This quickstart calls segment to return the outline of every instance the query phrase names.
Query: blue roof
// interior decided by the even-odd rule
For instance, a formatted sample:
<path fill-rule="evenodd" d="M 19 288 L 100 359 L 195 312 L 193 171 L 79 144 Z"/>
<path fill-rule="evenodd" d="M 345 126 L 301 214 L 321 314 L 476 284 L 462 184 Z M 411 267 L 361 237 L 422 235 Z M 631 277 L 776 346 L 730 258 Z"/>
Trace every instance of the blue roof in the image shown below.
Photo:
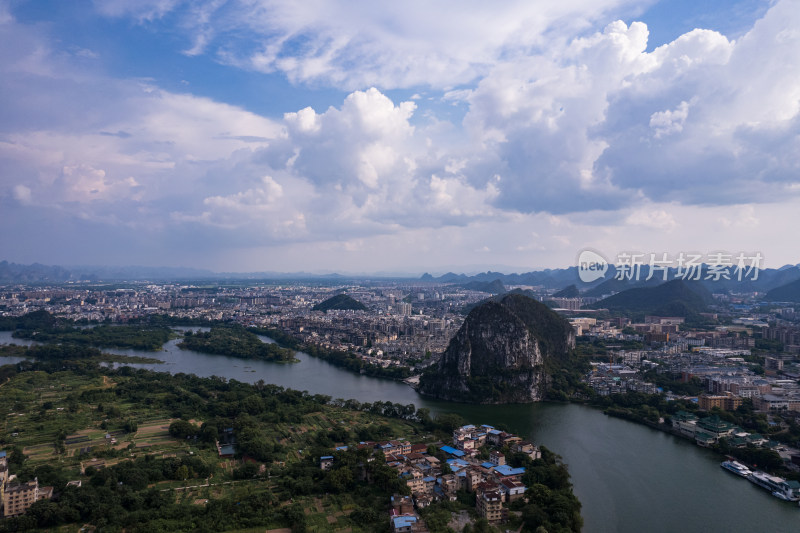
<path fill-rule="evenodd" d="M 450 459 L 446 461 L 448 465 L 452 468 L 454 467 L 459 468 L 464 468 L 470 465 L 469 464 L 469 463 L 461 459 Z"/>
<path fill-rule="evenodd" d="M 501 431 L 494 429 L 493 429 L 489 431 L 489 434 L 498 435 L 502 433 Z"/>
<path fill-rule="evenodd" d="M 232 445 L 221 445 L 219 453 L 222 455 L 234 455 L 235 453 L 235 447 Z"/>
<path fill-rule="evenodd" d="M 332 460 L 335 458 L 332 456 L 322 456 L 321 455 L 320 460 L 323 460 L 328 459 Z"/>
<path fill-rule="evenodd" d="M 335 451 L 346 451 L 348 450 L 348 446 L 340 446 L 335 448 Z"/>
<path fill-rule="evenodd" d="M 488 425 L 484 424 L 482 425 L 481 426 L 481 427 L 486 428 L 493 429 L 493 426 Z"/>
<path fill-rule="evenodd" d="M 462 451 L 454 448 L 450 446 L 442 446 L 440 449 L 446 453 L 451 454 L 449 455 L 454 455 L 457 457 L 463 457 L 466 453 Z"/>
<path fill-rule="evenodd" d="M 431 476 L 426 476 L 428 477 L 424 477 L 423 480 L 425 482 L 429 482 L 434 481 L 435 483 L 436 478 L 435 478 Z"/>
<path fill-rule="evenodd" d="M 0 451 L 0 458 L 5 457 L 6 457 L 6 451 Z"/>
<path fill-rule="evenodd" d="M 497 466 L 490 462 L 485 462 L 480 465 L 480 466 L 491 469 L 492 468 Z"/>
<path fill-rule="evenodd" d="M 415 516 L 398 516 L 393 518 L 394 527 L 397 528 L 405 527 L 409 527 L 416 523 L 417 519 Z"/>
<path fill-rule="evenodd" d="M 517 468 L 513 468 L 508 465 L 500 465 L 495 468 L 495 472 L 499 473 L 504 476 L 519 475 L 523 474 L 525 471 L 525 467 Z"/>

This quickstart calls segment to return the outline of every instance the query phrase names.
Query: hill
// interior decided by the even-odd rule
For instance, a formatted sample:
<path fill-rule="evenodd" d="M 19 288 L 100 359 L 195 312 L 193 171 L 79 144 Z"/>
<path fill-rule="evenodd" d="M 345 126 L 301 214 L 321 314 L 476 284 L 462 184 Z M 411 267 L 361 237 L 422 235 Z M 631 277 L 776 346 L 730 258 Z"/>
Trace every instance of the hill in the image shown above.
<path fill-rule="evenodd" d="M 507 294 L 501 298 L 487 300 L 473 309 L 449 344 L 436 369 L 430 370 L 420 378 L 420 392 L 440 399 L 478 403 L 522 403 L 541 400 L 545 397 L 550 383 L 552 369 L 559 367 L 559 362 L 568 360 L 570 351 L 574 348 L 575 336 L 571 324 L 541 303 L 521 294 Z"/>
<path fill-rule="evenodd" d="M 606 308 L 613 311 L 648 314 L 666 316 L 692 316 L 705 311 L 713 299 L 710 293 L 702 284 L 680 280 L 672 280 L 653 287 L 644 287 L 629 289 L 599 301 L 590 306 L 594 308 Z"/>
<path fill-rule="evenodd" d="M 363 304 L 346 294 L 338 294 L 314 306 L 311 310 L 318 311 L 322 311 L 326 312 L 330 310 L 359 310 L 363 311 L 368 309 Z"/>
<path fill-rule="evenodd" d="M 796 280 L 768 291 L 764 299 L 768 301 L 797 302 L 800 303 L 800 280 Z"/>
<path fill-rule="evenodd" d="M 572 284 L 553 294 L 552 297 L 557 298 L 576 298 L 580 296 L 579 289 L 574 285 L 576 284 Z"/>

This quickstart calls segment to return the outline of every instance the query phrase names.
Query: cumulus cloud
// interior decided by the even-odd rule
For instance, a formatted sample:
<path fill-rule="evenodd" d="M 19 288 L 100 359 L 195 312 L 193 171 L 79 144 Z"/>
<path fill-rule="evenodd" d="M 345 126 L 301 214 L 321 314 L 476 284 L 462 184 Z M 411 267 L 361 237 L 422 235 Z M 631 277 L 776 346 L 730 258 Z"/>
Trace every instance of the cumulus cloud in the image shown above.
<path fill-rule="evenodd" d="M 678 105 L 677 109 L 655 112 L 651 115 L 649 125 L 655 132 L 654 136 L 657 139 L 663 136 L 681 132 L 685 121 L 688 116 L 689 106 L 688 102 L 684 101 Z"/>
<path fill-rule="evenodd" d="M 706 214 L 697 218 L 723 227 L 767 219 L 756 207 L 737 217 L 724 207 L 793 200 L 800 191 L 800 31 L 800 11 L 791 0 L 776 1 L 762 18 L 735 41 L 715 31 L 696 29 L 648 52 L 648 29 L 642 22 L 615 21 L 607 16 L 637 2 L 569 0 L 557 3 L 513 2 L 501 10 L 486 3 L 457 4 L 245 1 L 211 2 L 96 0 L 99 11 L 108 17 L 130 17 L 154 31 L 175 27 L 188 39 L 179 52 L 285 77 L 298 84 L 353 89 L 327 108 L 296 106 L 281 116 L 267 117 L 208 97 L 168 90 L 154 80 L 119 79 L 104 72 L 80 50 L 65 54 L 43 28 L 18 24 L 0 1 L 0 98 L 4 120 L 0 121 L 0 198 L 8 218 L 37 209 L 94 222 L 157 231 L 228 245 L 290 246 L 289 242 L 348 243 L 349 254 L 368 254 L 383 237 L 406 245 L 424 241 L 429 250 L 451 249 L 441 243 L 516 257 L 554 250 L 572 255 L 588 234 L 611 241 L 629 230 L 646 242 L 658 234 L 687 237 L 688 205 Z M 494 243 L 492 233 L 522 228 L 515 237 Z M 407 101 L 386 89 L 413 86 Z M 464 115 L 451 122 L 441 109 L 455 109 Z"/>
<path fill-rule="evenodd" d="M 282 169 L 312 183 L 327 195 L 345 194 L 353 204 L 343 209 L 359 217 L 380 210 L 397 222 L 405 212 L 387 205 L 389 197 L 406 205 L 434 200 L 441 179 L 455 180 L 499 209 L 568 213 L 598 207 L 613 210 L 642 197 L 696 203 L 730 203 L 754 192 L 765 202 L 780 187 L 792 184 L 798 156 L 793 139 L 798 102 L 796 82 L 786 64 L 800 64 L 798 37 L 790 21 L 799 17 L 789 1 L 779 2 L 737 43 L 714 31 L 697 29 L 647 53 L 648 29 L 642 22 L 611 22 L 600 32 L 585 32 L 591 23 L 623 3 L 567 2 L 545 7 L 523 2 L 491 15 L 481 6 L 456 10 L 443 4 L 422 9 L 412 3 L 401 8 L 345 5 L 334 2 L 303 4 L 266 1 L 195 4 L 191 9 L 176 2 L 147 3 L 128 14 L 149 20 L 170 15 L 207 36 L 191 53 L 209 53 L 212 45 L 225 60 L 244 67 L 283 73 L 296 82 L 320 81 L 342 87 L 379 83 L 390 88 L 422 84 L 445 89 L 441 98 L 468 105 L 459 145 L 412 127 L 413 101 L 394 103 L 377 89 L 353 92 L 339 108 L 318 112 L 309 108 L 284 115 L 287 137 L 259 155 L 274 169 Z M 126 13 L 113 1 L 102 8 L 111 15 Z M 478 78 L 473 87 L 446 88 Z M 447 176 L 454 166 L 443 160 L 460 161 L 461 169 Z M 438 143 L 439 154 L 423 145 L 423 141 Z M 777 158 L 773 150 L 776 143 L 783 144 Z"/>
<path fill-rule="evenodd" d="M 428 130 L 415 128 L 410 122 L 417 105 L 409 101 L 396 104 L 377 89 L 352 92 L 339 107 L 332 107 L 320 114 L 310 108 L 285 114 L 283 122 L 284 135 L 253 152 L 237 169 L 241 176 L 266 168 L 271 173 L 270 182 L 293 197 L 281 199 L 280 208 L 292 206 L 298 211 L 287 215 L 290 220 L 298 220 L 298 213 L 305 213 L 302 228 L 312 236 L 383 233 L 396 231 L 398 227 L 437 226 L 444 224 L 464 224 L 476 218 L 491 216 L 491 202 L 498 194 L 494 180 L 475 188 L 469 184 L 458 166 L 453 166 L 445 153 L 436 153 L 427 141 Z M 259 218 L 269 204 L 262 186 L 229 196 L 206 198 L 202 216 L 198 217 L 187 212 L 179 215 L 180 220 L 212 224 L 225 217 L 232 201 L 238 204 L 246 198 L 260 200 L 258 207 L 237 209 L 236 213 L 243 224 L 250 215 Z M 304 237 L 296 231 L 294 237 Z"/>
<path fill-rule="evenodd" d="M 800 82 L 788 73 L 786 65 L 800 65 L 800 36 L 784 30 L 800 24 L 800 13 L 792 2 L 778 2 L 738 42 L 730 42 L 718 33 L 697 30 L 655 50 L 651 55 L 655 63 L 646 71 L 639 74 L 611 100 L 606 121 L 597 133 L 612 141 L 596 163 L 595 171 L 609 176 L 610 181 L 619 187 L 638 188 L 649 198 L 676 200 L 691 204 L 736 203 L 745 198 L 755 201 L 773 201 L 786 190 L 786 183 L 797 183 L 800 164 L 796 149 L 799 120 Z"/>

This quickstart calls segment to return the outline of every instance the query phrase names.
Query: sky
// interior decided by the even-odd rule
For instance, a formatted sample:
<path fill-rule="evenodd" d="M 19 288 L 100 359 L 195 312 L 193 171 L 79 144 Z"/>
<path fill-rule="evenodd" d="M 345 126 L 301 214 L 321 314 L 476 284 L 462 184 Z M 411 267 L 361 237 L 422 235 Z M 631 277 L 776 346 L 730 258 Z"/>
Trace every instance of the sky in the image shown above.
<path fill-rule="evenodd" d="M 587 246 L 610 257 L 625 251 L 664 253 L 760 252 L 767 268 L 800 263 L 796 234 L 800 213 L 800 0 L 559 0 L 452 1 L 270 0 L 0 0 L 0 258 L 21 264 L 185 266 L 228 272 L 274 271 L 407 273 L 496 270 L 515 272 L 570 266 Z"/>

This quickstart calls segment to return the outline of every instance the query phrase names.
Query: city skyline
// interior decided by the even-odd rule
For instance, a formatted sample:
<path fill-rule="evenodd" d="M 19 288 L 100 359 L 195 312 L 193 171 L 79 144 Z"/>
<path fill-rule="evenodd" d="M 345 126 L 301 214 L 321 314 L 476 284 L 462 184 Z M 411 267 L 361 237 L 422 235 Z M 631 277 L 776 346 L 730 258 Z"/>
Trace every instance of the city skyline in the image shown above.
<path fill-rule="evenodd" d="M 611 0 L 550 3 L 509 1 L 502 9 L 479 3 L 407 3 L 400 5 L 351 2 L 183 2 L 178 0 L 49 2 L 0 1 L 0 258 L 24 264 L 186 266 L 227 272 L 290 271 L 327 272 L 526 271 L 572 266 L 581 249 L 591 247 L 611 257 L 622 251 L 762 253 L 766 269 L 799 262 L 786 243 L 790 227 L 798 222 L 800 91 L 800 4 L 797 0 L 717 2 Z"/>

